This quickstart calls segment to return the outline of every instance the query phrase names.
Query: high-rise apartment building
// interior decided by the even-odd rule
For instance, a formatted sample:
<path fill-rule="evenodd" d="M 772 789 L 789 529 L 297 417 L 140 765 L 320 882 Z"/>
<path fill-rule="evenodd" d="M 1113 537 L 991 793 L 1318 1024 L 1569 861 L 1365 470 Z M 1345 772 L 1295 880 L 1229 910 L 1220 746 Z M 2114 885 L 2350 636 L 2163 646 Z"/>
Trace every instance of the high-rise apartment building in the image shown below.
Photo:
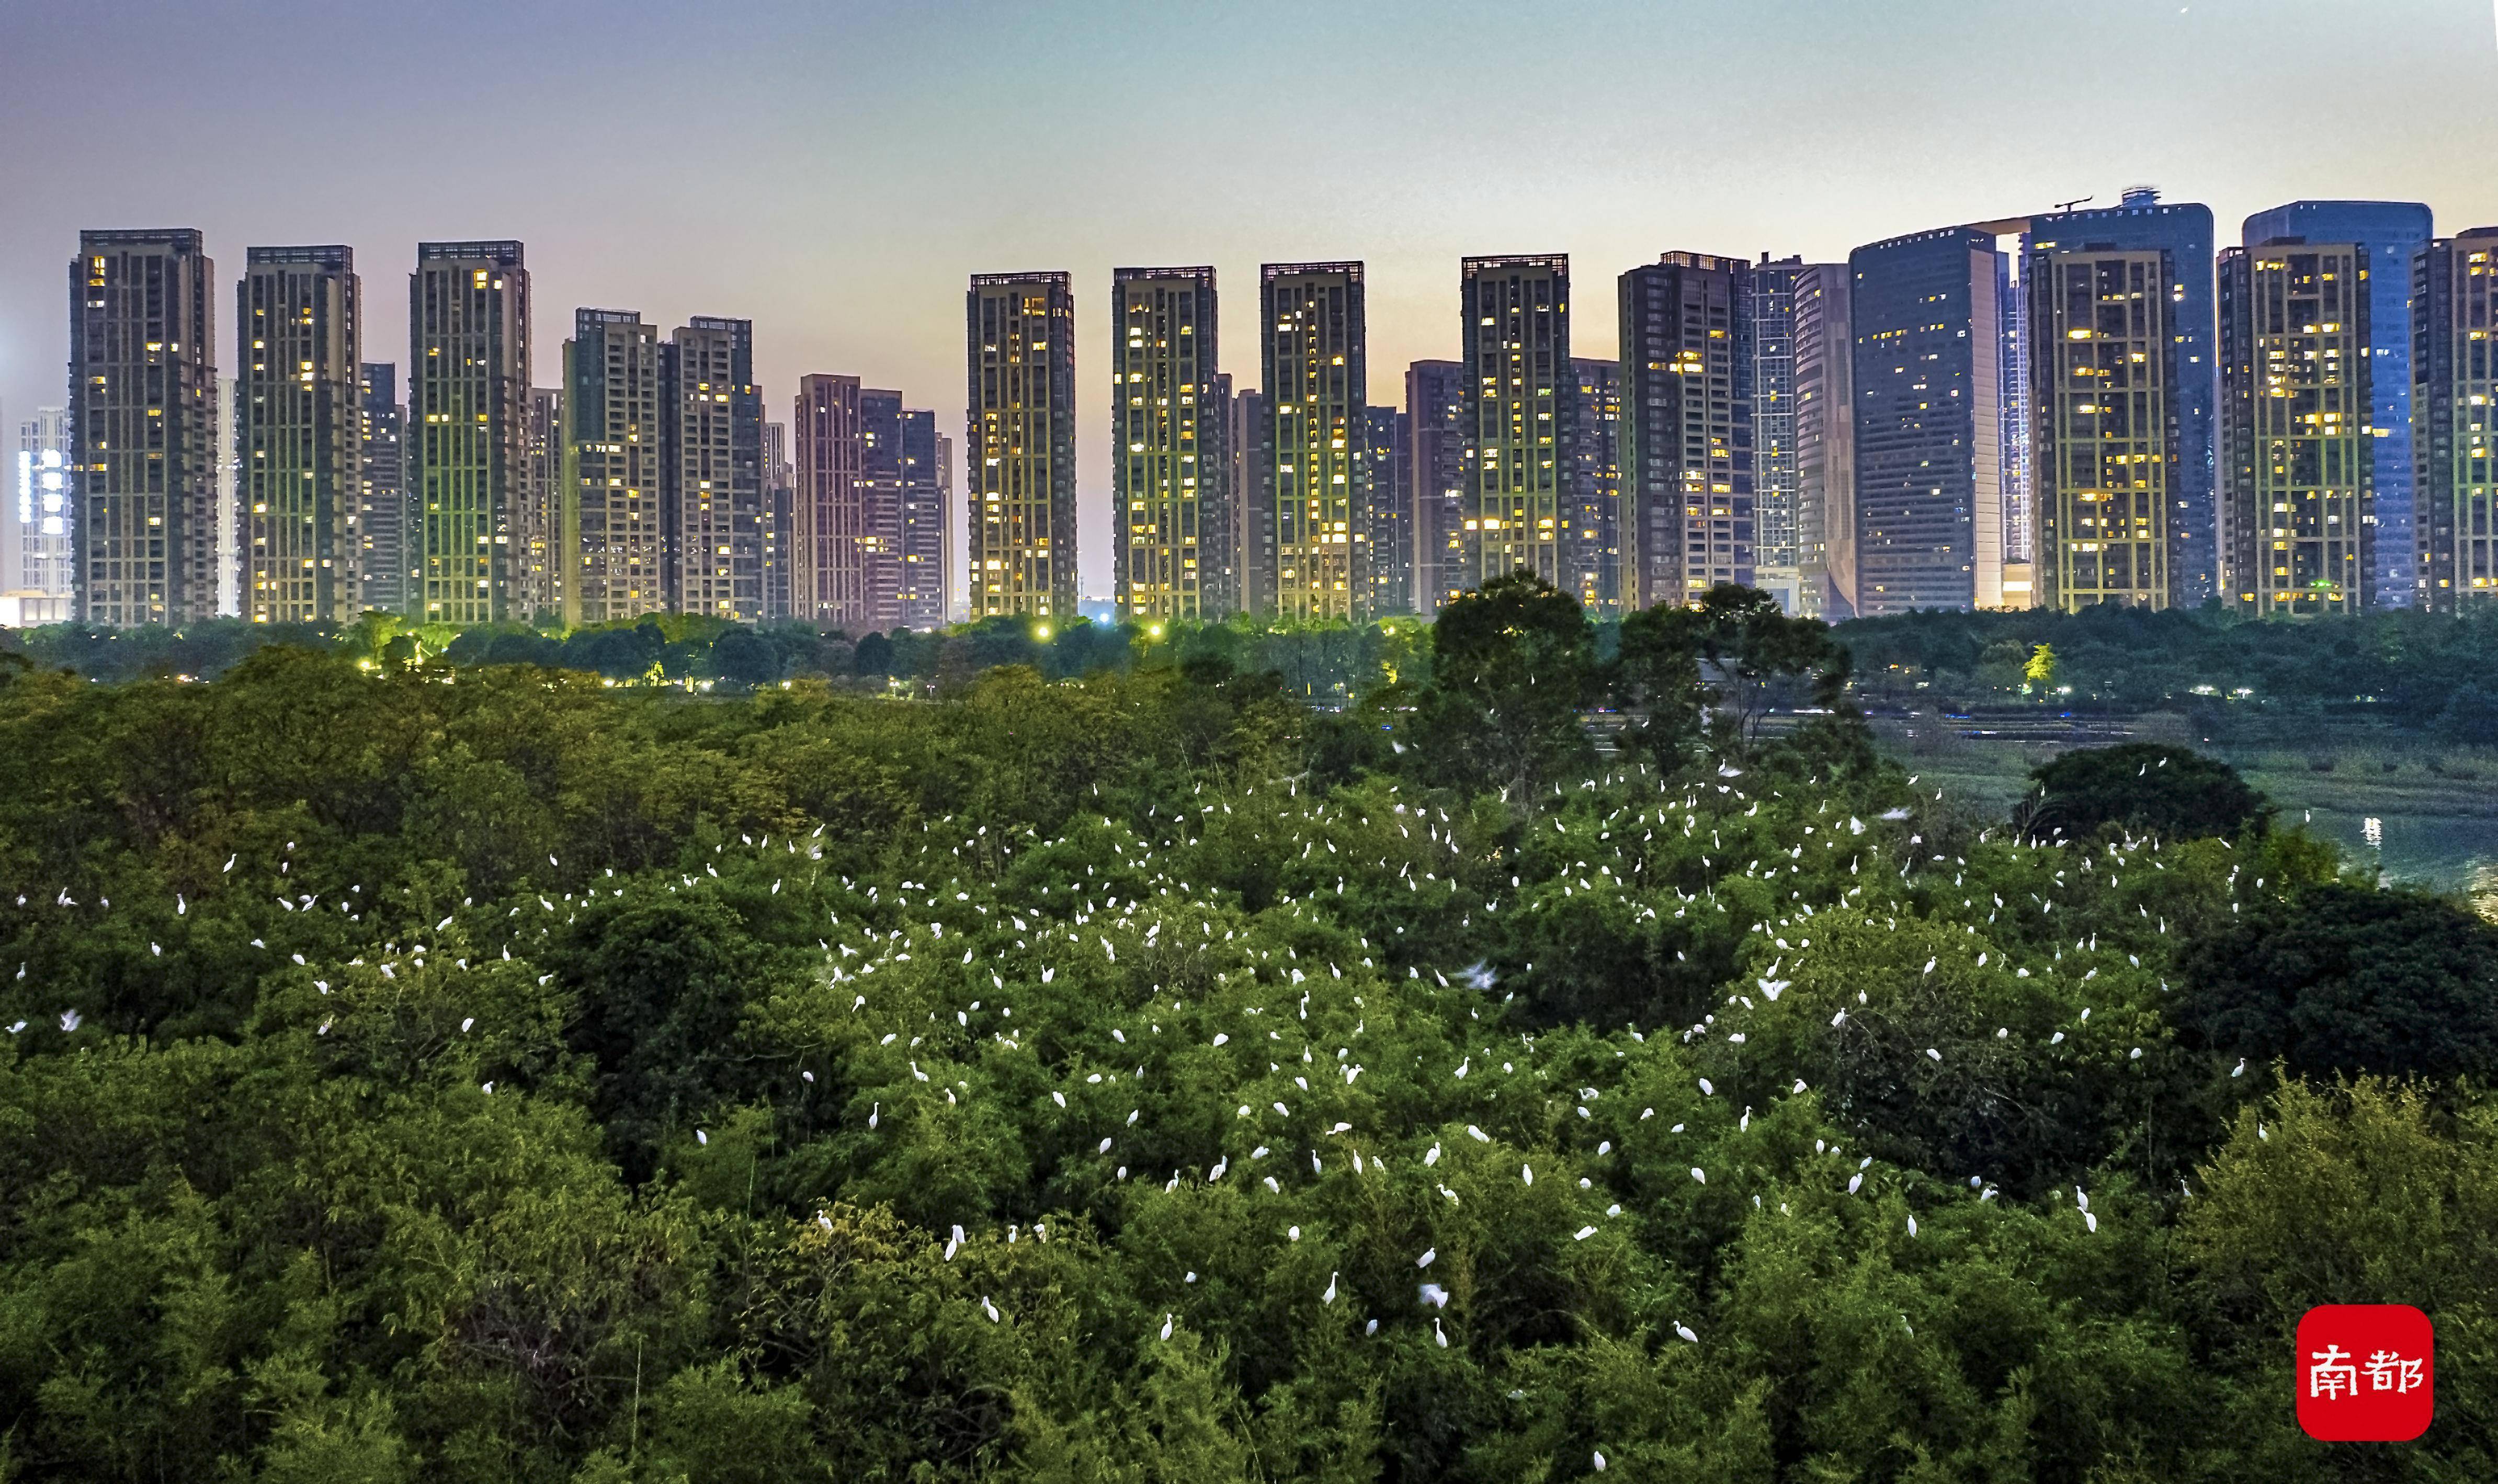
<path fill-rule="evenodd" d="M 904 398 L 899 391 L 866 389 L 861 392 L 862 475 L 856 486 L 858 503 L 859 555 L 866 625 L 880 630 L 898 627 L 904 572 L 903 546 L 907 481 Z"/>
<path fill-rule="evenodd" d="M 244 529 L 243 615 L 256 624 L 349 621 L 360 609 L 362 547 L 361 286 L 348 246 L 252 247 L 237 294 L 238 390 L 236 441 Z"/>
<path fill-rule="evenodd" d="M 219 598 L 219 529 L 215 514 L 219 454 L 211 264 L 195 230 L 82 231 L 79 257 L 70 265 L 69 467 L 71 532 L 80 618 L 98 624 L 176 623 L 215 616 Z"/>
<path fill-rule="evenodd" d="M 1275 615 L 1288 618 L 1353 618 L 1361 613 L 1368 595 L 1366 464 L 1361 451 L 1366 409 L 1366 328 L 1363 267 L 1359 262 L 1266 264 L 1261 269 L 1262 364 L 1266 398 L 1265 442 L 1271 493 Z"/>
<path fill-rule="evenodd" d="M 357 578 L 359 584 L 357 603 L 361 610 L 392 614 L 405 613 L 408 555 L 404 537 L 408 528 L 404 471 L 403 412 L 398 398 L 397 365 L 387 363 L 362 363 L 358 370 Z"/>
<path fill-rule="evenodd" d="M 1473 588 L 1522 569 L 1559 587 L 1570 584 L 1564 531 L 1572 383 L 1568 310 L 1569 266 L 1566 254 L 1466 258 L 1461 261 L 1461 348 L 1465 368 L 1463 424 L 1468 444 L 1471 483 L 1464 515 L 1464 585 Z"/>
<path fill-rule="evenodd" d="M 761 621 L 765 611 L 763 550 L 764 490 L 762 394 L 753 372 L 752 321 L 697 316 L 674 332 L 663 351 L 664 505 L 673 558 L 672 608 L 749 624 Z"/>
<path fill-rule="evenodd" d="M 1562 585 L 1577 596 L 1591 616 L 1617 616 L 1620 609 L 1620 427 L 1623 414 L 1619 362 L 1576 357 L 1570 363 L 1570 406 L 1564 423 L 1570 429 L 1566 446 L 1564 521 L 1562 547 L 1568 582 Z"/>
<path fill-rule="evenodd" d="M 1226 426 L 1231 479 L 1230 538 L 1233 560 L 1233 612 L 1271 617 L 1277 603 L 1274 494 L 1271 461 L 1268 398 L 1256 389 L 1233 392 Z"/>
<path fill-rule="evenodd" d="M 1808 265 L 1796 278 L 1793 294 L 1795 494 L 1800 612 L 1836 622 L 1852 617 L 1856 613 L 1853 342 L 1850 322 L 1851 274 L 1844 264 Z"/>
<path fill-rule="evenodd" d="M 1471 483 L 1471 453 L 1465 430 L 1465 364 L 1455 361 L 1427 360 L 1411 363 L 1404 378 L 1410 445 L 1406 464 L 1414 521 L 1416 612 L 1433 616 L 1468 587 L 1466 511 Z"/>
<path fill-rule="evenodd" d="M 1201 495 L 1207 513 L 1200 522 L 1201 602 L 1209 619 L 1221 619 L 1241 611 L 1240 545 L 1244 496 L 1237 481 L 1238 451 L 1235 444 L 1237 413 L 1231 373 L 1217 371 L 1204 384 L 1214 448 L 1200 455 L 1201 479 L 1205 481 Z"/>
<path fill-rule="evenodd" d="M 1955 226 L 1859 247 L 1850 257 L 1854 356 L 1858 614 L 1875 616 L 1931 608 L 1994 610 L 2004 606 L 2003 409 L 1999 266 L 1994 234 L 1980 228 Z"/>
<path fill-rule="evenodd" d="M 70 597 L 76 590 L 72 547 L 73 481 L 66 408 L 39 408 L 19 425 L 15 459 L 15 520 L 17 536 L 16 567 L 0 575 L 11 586 L 53 596 Z"/>
<path fill-rule="evenodd" d="M 2434 240 L 2416 257 L 2412 301 L 2415 332 L 2415 544 L 2420 607 L 2450 614 L 2498 607 L 2498 228 L 2481 228 Z M 2390 539 L 2381 525 L 2379 542 Z"/>
<path fill-rule="evenodd" d="M 2072 613 L 2106 602 L 2161 610 L 2179 604 L 2182 531 L 2173 521 L 2181 461 L 2180 339 L 2171 321 L 2182 289 L 2169 254 L 2150 247 L 2124 250 L 2089 241 L 2086 231 L 2078 240 L 2061 231 L 2026 254 L 2037 529 L 2035 571 L 2042 605 Z"/>
<path fill-rule="evenodd" d="M 1373 616 L 1414 613 L 1414 544 L 1410 480 L 1404 465 L 1411 440 L 1409 416 L 1399 408 L 1366 406 L 1363 426 L 1364 488 L 1367 494 L 1363 548 L 1367 553 L 1368 577 L 1363 611 Z"/>
<path fill-rule="evenodd" d="M 526 618 L 564 613 L 564 583 L 569 563 L 564 549 L 563 500 L 565 485 L 564 394 L 560 388 L 530 389 L 522 478 L 513 506 L 509 551 L 511 580 L 507 611 L 512 617 Z"/>
<path fill-rule="evenodd" d="M 2169 282 L 2162 337 L 2172 367 L 2165 382 L 2174 428 L 2160 520 L 2168 576 L 2166 603 L 2195 608 L 2218 593 L 2217 500 L 2218 353 L 2214 305 L 2213 221 L 2208 207 L 2194 204 L 2162 204 L 2153 188 L 2127 190 L 2119 206 L 2037 215 L 2001 226 L 2021 230 L 2024 278 L 2037 270 L 2042 255 L 2065 252 L 2149 253 L 2162 260 Z M 2026 392 L 2006 402 L 2021 415 L 2018 445 L 2007 442 L 2007 560 L 2037 560 L 2042 593 L 2050 577 L 2045 526 L 2051 516 L 2048 462 L 2055 455 L 2040 421 L 2049 409 L 2038 396 L 2041 361 L 2051 356 L 2050 331 L 2033 323 L 2017 344 L 2024 359 L 2007 364 L 2005 385 Z M 2034 316 L 2038 291 L 2025 281 L 2021 302 Z M 2062 539 L 2074 539 L 2068 524 Z"/>
<path fill-rule="evenodd" d="M 526 497 L 530 381 L 528 276 L 519 241 L 421 242 L 410 285 L 408 475 L 415 517 L 411 616 L 457 625 L 501 620 L 514 613 L 512 544 L 516 505 Z"/>
<path fill-rule="evenodd" d="M 1755 470 L 1755 583 L 1776 597 L 1790 615 L 1802 611 L 1796 497 L 1794 315 L 1796 287 L 1808 270 L 1798 256 L 1773 262 L 1765 253 L 1750 274 L 1749 318 L 1752 349 L 1752 431 Z"/>
<path fill-rule="evenodd" d="M 2369 604 L 2375 527 L 2370 518 L 2374 475 L 2370 258 L 2364 244 L 2284 241 L 2226 249 L 2218 262 L 2226 486 L 2222 524 L 2227 607 L 2253 616 L 2352 615 Z"/>
<path fill-rule="evenodd" d="M 855 376 L 817 374 L 800 378 L 792 424 L 796 477 L 792 528 L 793 616 L 803 621 L 861 634 L 878 624 L 866 563 L 867 511 L 860 487 L 866 476 L 866 443 L 860 382 Z"/>
<path fill-rule="evenodd" d="M 2258 212 L 2245 220 L 2241 240 L 2249 247 L 2288 238 L 2365 247 L 2369 271 L 2371 342 L 2368 348 L 2370 406 L 2374 539 L 2369 601 L 2375 606 L 2409 607 L 2419 599 L 2415 527 L 2414 367 L 2415 335 L 2409 309 L 2415 258 L 2434 237 L 2433 212 L 2421 203 L 2360 201 L 2301 201 Z"/>
<path fill-rule="evenodd" d="M 1122 619 L 1203 619 L 1220 615 L 1208 595 L 1209 554 L 1219 560 L 1222 543 L 1207 536 L 1229 522 L 1220 502 L 1225 483 L 1216 475 L 1228 411 L 1211 392 L 1220 370 L 1215 269 L 1210 267 L 1116 268 L 1112 286 L 1114 348 L 1112 400 L 1115 601 Z"/>
<path fill-rule="evenodd" d="M 1077 569 L 1073 299 L 1069 275 L 1063 272 L 974 274 L 966 299 L 968 381 L 966 453 L 970 614 L 974 619 L 996 616 L 1076 616 Z"/>
<path fill-rule="evenodd" d="M 791 570 L 792 566 L 791 540 L 795 476 L 789 454 L 788 425 L 767 422 L 763 430 L 764 497 L 761 529 L 765 622 L 784 622 L 792 616 Z"/>
<path fill-rule="evenodd" d="M 936 412 L 926 409 L 905 409 L 899 419 L 900 489 L 894 624 L 923 631 L 942 627 L 948 619 L 949 561 L 947 513 L 951 509 L 950 442 L 936 431 Z"/>
<path fill-rule="evenodd" d="M 241 421 L 240 408 L 240 381 L 232 375 L 220 375 L 216 378 L 214 445 L 216 449 L 214 507 L 217 541 L 215 564 L 218 616 L 241 616 L 242 569 L 246 524 L 240 496 L 241 480 L 237 432 Z"/>
<path fill-rule="evenodd" d="M 1624 612 L 1695 600 L 1715 584 L 1752 583 L 1756 565 L 1756 525 L 1750 265 L 1746 260 L 1685 252 L 1667 252 L 1654 264 L 1632 269 L 1618 279 L 1622 475 L 1625 488 L 1619 530 L 1619 601 Z"/>
<path fill-rule="evenodd" d="M 671 610 L 671 542 L 662 494 L 666 484 L 662 348 L 657 329 L 634 311 L 581 308 L 575 314 L 573 336 L 564 345 L 561 533 L 562 611 L 567 623 L 580 624 L 631 620 Z"/>

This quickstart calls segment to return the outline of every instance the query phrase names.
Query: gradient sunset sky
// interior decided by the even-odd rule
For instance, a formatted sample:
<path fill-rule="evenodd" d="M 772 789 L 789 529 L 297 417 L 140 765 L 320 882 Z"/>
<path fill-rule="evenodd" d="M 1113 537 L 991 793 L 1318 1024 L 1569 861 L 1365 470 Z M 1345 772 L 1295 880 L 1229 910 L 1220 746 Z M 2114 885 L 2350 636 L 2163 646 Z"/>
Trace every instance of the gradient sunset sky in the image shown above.
<path fill-rule="evenodd" d="M 2147 184 L 2213 206 L 2224 244 L 2247 212 L 2302 196 L 2425 200 L 2444 233 L 2498 220 L 2498 47 L 2489 0 L 1592 0 L 1570 3 L 1014 4 L 437 0 L 388 6 L 344 0 L 0 0 L 0 426 L 62 398 L 67 267 L 80 227 L 198 226 L 219 272 L 219 365 L 232 362 L 232 286 L 249 244 L 349 242 L 366 281 L 368 360 L 405 362 L 405 281 L 417 239 L 512 236 L 528 245 L 539 385 L 553 385 L 575 305 L 638 309 L 666 329 L 696 313 L 752 317 L 770 416 L 785 421 L 797 375 L 839 371 L 899 389 L 959 441 L 964 389 L 963 282 L 971 271 L 1061 268 L 1075 274 L 1085 592 L 1109 589 L 1106 286 L 1114 265 L 1214 263 L 1222 273 L 1225 367 L 1255 386 L 1258 264 L 1358 257 L 1369 265 L 1370 399 L 1399 405 L 1407 361 L 1456 354 L 1457 261 L 1463 254 L 1567 250 L 1578 277 L 1575 354 L 1614 354 L 1614 276 L 1668 248 L 1832 260 L 1862 241 Z"/>

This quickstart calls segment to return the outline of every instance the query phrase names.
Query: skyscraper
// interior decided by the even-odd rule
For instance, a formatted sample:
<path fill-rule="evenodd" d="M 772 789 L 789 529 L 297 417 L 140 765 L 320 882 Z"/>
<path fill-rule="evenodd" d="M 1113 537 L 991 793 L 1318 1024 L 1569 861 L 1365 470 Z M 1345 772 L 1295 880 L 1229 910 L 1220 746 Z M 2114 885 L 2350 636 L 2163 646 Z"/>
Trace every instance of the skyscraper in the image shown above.
<path fill-rule="evenodd" d="M 697 316 L 672 333 L 664 358 L 665 497 L 674 565 L 672 605 L 680 611 L 753 624 L 764 617 L 762 397 L 753 367 L 753 327 L 749 320 Z"/>
<path fill-rule="evenodd" d="M 19 424 L 15 462 L 16 476 L 15 509 L 18 535 L 17 568 L 0 576 L 10 586 L 64 597 L 74 594 L 76 586 L 72 554 L 73 481 L 66 408 L 37 408 L 33 416 Z"/>
<path fill-rule="evenodd" d="M 69 455 L 73 549 L 81 619 L 98 624 L 177 623 L 216 616 L 219 593 L 219 530 L 215 516 L 219 458 L 211 266 L 196 230 L 82 231 L 79 257 L 70 265 Z"/>
<path fill-rule="evenodd" d="M 948 620 L 948 550 L 947 513 L 951 505 L 949 441 L 937 433 L 934 410 L 906 408 L 900 415 L 900 496 L 895 623 L 917 630 L 939 629 Z"/>
<path fill-rule="evenodd" d="M 2167 603 L 2194 608 L 2217 594 L 2217 449 L 2218 360 L 2213 273 L 2213 221 L 2208 207 L 2194 204 L 2162 204 L 2155 189 L 2128 189 L 2119 206 L 2037 215 L 2007 225 L 2025 232 L 2023 252 L 2034 272 L 2041 254 L 2070 251 L 2155 254 L 2162 260 L 2170 281 L 2163 336 L 2173 367 L 2166 380 L 2175 426 L 2162 516 L 2168 572 Z M 2028 486 L 2035 542 L 2007 550 L 2007 561 L 2034 553 L 2045 582 L 2051 448 L 2043 426 L 2029 426 Z M 2034 420 L 2047 409 L 2038 396 L 2040 362 L 2049 356 L 2049 331 L 2033 323 L 2026 337 L 2027 362 L 2007 371 L 2007 386 L 2024 390 L 2012 402 Z M 2035 313 L 2035 290 L 2026 290 L 2025 301 Z"/>
<path fill-rule="evenodd" d="M 561 537 L 562 607 L 567 623 L 582 624 L 629 620 L 670 610 L 670 540 L 664 506 L 663 358 L 657 329 L 634 311 L 581 308 L 575 313 L 574 333 L 564 346 Z"/>
<path fill-rule="evenodd" d="M 1122 618 L 1195 620 L 1218 616 L 1206 590 L 1209 572 L 1208 532 L 1229 521 L 1219 502 L 1225 484 L 1214 475 L 1228 409 L 1218 405 L 1210 390 L 1220 371 L 1215 270 L 1210 267 L 1116 268 L 1112 284 L 1115 344 L 1112 397 L 1115 599 Z"/>
<path fill-rule="evenodd" d="M 1800 607 L 1804 614 L 1837 622 L 1855 616 L 1856 580 L 1853 356 L 1850 308 L 1852 277 L 1845 264 L 1809 265 L 1795 280 L 1793 324 L 1797 536 Z"/>
<path fill-rule="evenodd" d="M 565 613 L 564 584 L 568 570 L 568 556 L 562 546 L 565 477 L 564 394 L 560 388 L 531 388 L 528 394 L 528 419 L 524 447 L 523 476 L 513 505 L 509 547 L 511 582 L 507 611 L 511 617 L 526 618 Z"/>
<path fill-rule="evenodd" d="M 513 610 L 511 543 L 516 503 L 526 494 L 530 379 L 528 279 L 521 242 L 497 241 L 421 242 L 410 284 L 409 479 L 417 520 L 411 616 L 425 620 L 464 625 L 503 619 Z"/>
<path fill-rule="evenodd" d="M 1266 398 L 1265 443 L 1270 481 L 1275 615 L 1288 618 L 1351 618 L 1359 615 L 1368 595 L 1365 469 L 1360 448 L 1366 409 L 1366 327 L 1362 264 L 1356 262 L 1263 265 L 1261 272 L 1262 367 Z"/>
<path fill-rule="evenodd" d="M 2417 258 L 2414 277 L 2416 462 L 2415 545 L 2421 607 L 2450 614 L 2498 607 L 2498 354 L 2493 354 L 2493 337 L 2498 337 L 2498 228 L 2480 228 L 2432 241 Z M 2381 525 L 2379 543 L 2390 539 Z"/>
<path fill-rule="evenodd" d="M 1569 385 L 1571 402 L 1565 422 L 1570 430 L 1566 448 L 1563 550 L 1568 582 L 1562 585 L 1576 595 L 1591 616 L 1617 616 L 1620 612 L 1620 427 L 1622 417 L 1619 362 L 1574 357 Z"/>
<path fill-rule="evenodd" d="M 2037 499 L 2036 578 L 2042 604 L 2071 613 L 2105 602 L 2159 610 L 2180 605 L 2183 532 L 2173 521 L 2181 461 L 2180 339 L 2171 318 L 2182 292 L 2175 264 L 2164 251 L 2065 240 L 2034 246 L 2027 255 L 2034 477 Z"/>
<path fill-rule="evenodd" d="M 2243 224 L 2242 243 L 2251 248 L 2286 238 L 2366 247 L 2370 282 L 2369 423 L 2371 435 L 2374 539 L 2370 603 L 2378 606 L 2409 607 L 2418 600 L 2414 523 L 2414 331 L 2409 314 L 2414 260 L 2435 235 L 2432 209 L 2420 203 L 2359 201 L 2300 201 L 2253 214 Z"/>
<path fill-rule="evenodd" d="M 764 504 L 761 527 L 764 580 L 764 617 L 767 622 L 784 622 L 792 616 L 791 569 L 791 542 L 795 475 L 789 456 L 788 426 L 782 423 L 766 423 L 763 429 Z"/>
<path fill-rule="evenodd" d="M 1572 404 L 1568 302 L 1569 268 L 1566 253 L 1506 257 L 1472 257 L 1461 260 L 1461 343 L 1465 373 L 1462 420 L 1470 457 L 1471 484 L 1464 513 L 1464 585 L 1472 588 L 1523 569 L 1559 587 L 1569 584 L 1563 533 L 1565 472 Z"/>
<path fill-rule="evenodd" d="M 796 480 L 791 528 L 793 616 L 806 622 L 862 633 L 876 624 L 865 562 L 866 514 L 860 486 L 867 470 L 861 385 L 855 376 L 817 374 L 801 377 L 792 421 Z"/>
<path fill-rule="evenodd" d="M 341 621 L 358 613 L 361 574 L 361 282 L 346 245 L 252 247 L 238 291 L 238 452 L 245 526 L 243 614 L 255 623 Z"/>
<path fill-rule="evenodd" d="M 359 436 L 357 600 L 360 610 L 399 614 L 405 612 L 407 555 L 403 432 L 403 412 L 398 400 L 397 366 L 390 363 L 365 363 L 359 366 L 358 404 Z"/>
<path fill-rule="evenodd" d="M 1365 465 L 1363 487 L 1367 492 L 1364 531 L 1369 576 L 1362 612 L 1374 616 L 1414 613 L 1413 586 L 1415 548 L 1412 531 L 1411 483 L 1404 466 L 1411 439 L 1409 415 L 1393 407 L 1366 406 L 1362 443 Z"/>
<path fill-rule="evenodd" d="M 2375 464 L 2370 428 L 2372 358 L 2369 253 L 2363 244 L 2288 241 L 2225 250 L 2219 262 L 2226 490 L 2222 512 L 2227 606 L 2252 616 L 2350 615 L 2368 606 L 2375 528 L 2369 519 Z"/>
<path fill-rule="evenodd" d="M 1077 567 L 1073 300 L 1069 275 L 1063 272 L 974 274 L 967 295 L 967 473 L 970 612 L 974 620 L 994 616 L 1074 616 L 1077 612 Z"/>
<path fill-rule="evenodd" d="M 2002 399 L 1999 269 L 1993 234 L 1979 228 L 1954 226 L 1859 247 L 1850 257 L 1856 405 L 1858 613 L 1874 616 L 1924 608 L 1993 610 L 2003 606 Z"/>
<path fill-rule="evenodd" d="M 1620 529 L 1620 604 L 1626 613 L 1665 603 L 1690 603 L 1716 584 L 1751 584 L 1756 563 L 1754 468 L 1750 264 L 1743 259 L 1668 251 L 1655 264 L 1632 269 L 1618 279 L 1622 420 L 1620 459 L 1626 490 Z"/>
<path fill-rule="evenodd" d="M 1470 452 L 1465 434 L 1465 365 L 1456 361 L 1427 360 L 1411 363 L 1406 373 L 1405 391 L 1410 445 L 1406 462 L 1414 519 L 1416 612 L 1433 616 L 1467 587 L 1465 510 L 1472 480 Z"/>
<path fill-rule="evenodd" d="M 1239 551 L 1243 497 L 1237 479 L 1237 454 L 1234 442 L 1237 416 L 1231 373 L 1218 371 L 1204 384 L 1212 447 L 1200 452 L 1201 496 L 1204 508 L 1200 526 L 1201 601 L 1208 620 L 1220 619 L 1241 611 Z"/>
<path fill-rule="evenodd" d="M 907 473 L 904 440 L 905 413 L 901 392 L 867 388 L 859 394 L 863 449 L 862 475 L 855 487 L 859 507 L 859 555 L 866 625 L 881 630 L 901 625 L 900 607 L 904 577 L 903 545 Z"/>
<path fill-rule="evenodd" d="M 1268 398 L 1257 390 L 1240 390 L 1232 395 L 1227 425 L 1227 443 L 1233 497 L 1230 504 L 1233 612 L 1265 616 L 1275 615 L 1277 602 L 1274 519 Z"/>
<path fill-rule="evenodd" d="M 1802 611 L 1796 499 L 1794 316 L 1796 286 L 1808 270 L 1798 256 L 1772 262 L 1766 252 L 1751 272 L 1749 316 L 1752 347 L 1752 431 L 1755 466 L 1755 581 L 1760 587 L 1775 594 L 1789 614 Z"/>

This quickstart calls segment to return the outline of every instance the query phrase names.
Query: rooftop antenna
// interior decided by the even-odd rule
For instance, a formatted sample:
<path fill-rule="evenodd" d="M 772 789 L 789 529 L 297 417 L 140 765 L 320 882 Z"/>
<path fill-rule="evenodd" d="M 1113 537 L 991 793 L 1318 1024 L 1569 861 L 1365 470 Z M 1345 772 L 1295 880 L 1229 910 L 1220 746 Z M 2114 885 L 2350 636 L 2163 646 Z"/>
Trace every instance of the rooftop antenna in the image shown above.
<path fill-rule="evenodd" d="M 2074 207 L 2095 200 L 2095 195 L 2056 204 L 2059 214 L 2070 214 Z"/>

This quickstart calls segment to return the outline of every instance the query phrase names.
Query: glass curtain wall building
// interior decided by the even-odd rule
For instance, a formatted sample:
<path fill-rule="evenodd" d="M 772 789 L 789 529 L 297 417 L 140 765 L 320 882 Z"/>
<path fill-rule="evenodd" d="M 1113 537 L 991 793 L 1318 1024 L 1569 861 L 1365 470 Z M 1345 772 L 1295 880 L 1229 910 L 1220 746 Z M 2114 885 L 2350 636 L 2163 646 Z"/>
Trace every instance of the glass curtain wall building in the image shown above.
<path fill-rule="evenodd" d="M 1667 603 L 1689 603 L 1719 583 L 1752 584 L 1756 565 L 1755 459 L 1751 421 L 1753 360 L 1751 267 L 1747 260 L 1671 251 L 1618 278 L 1622 474 L 1626 487 L 1619 530 L 1619 602 L 1626 612 Z"/>
<path fill-rule="evenodd" d="M 2370 343 L 2368 347 L 2373 505 L 2372 571 L 2369 576 L 2370 603 L 2389 607 L 2410 607 L 2418 597 L 2414 522 L 2414 337 L 2410 309 L 2414 259 L 2432 239 L 2435 225 L 2430 207 L 2419 203 L 2332 200 L 2295 202 L 2253 214 L 2244 222 L 2241 242 L 2248 247 L 2293 238 L 2319 243 L 2358 245 L 2368 250 Z"/>

